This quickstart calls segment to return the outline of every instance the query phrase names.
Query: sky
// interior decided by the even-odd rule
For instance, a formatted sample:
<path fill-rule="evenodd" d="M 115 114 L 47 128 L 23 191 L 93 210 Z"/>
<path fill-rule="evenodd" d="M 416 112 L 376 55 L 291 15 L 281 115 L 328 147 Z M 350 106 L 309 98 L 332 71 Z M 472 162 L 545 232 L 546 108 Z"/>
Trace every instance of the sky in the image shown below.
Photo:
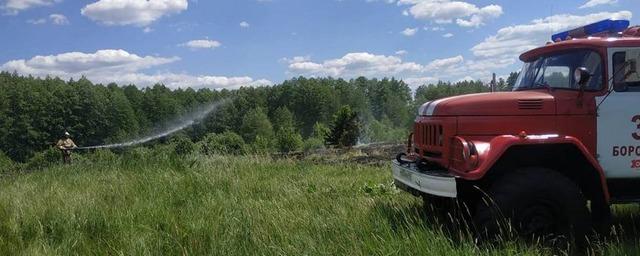
<path fill-rule="evenodd" d="M 0 57 L 0 70 L 41 77 L 56 76 L 66 79 L 85 77 L 96 83 L 134 84 L 143 87 L 161 83 L 171 88 L 208 88 L 215 89 L 270 85 L 298 76 L 317 77 L 354 78 L 362 75 L 371 78 L 395 77 L 415 86 L 438 81 L 489 80 L 493 72 L 502 77 L 520 69 L 519 53 L 544 45 L 552 34 L 604 19 L 630 19 L 632 24 L 640 24 L 640 20 L 634 12 L 640 6 L 638 0 L 538 0 L 534 1 L 506 0 L 75 0 L 0 0 L 0 29 L 2 33 Z"/>

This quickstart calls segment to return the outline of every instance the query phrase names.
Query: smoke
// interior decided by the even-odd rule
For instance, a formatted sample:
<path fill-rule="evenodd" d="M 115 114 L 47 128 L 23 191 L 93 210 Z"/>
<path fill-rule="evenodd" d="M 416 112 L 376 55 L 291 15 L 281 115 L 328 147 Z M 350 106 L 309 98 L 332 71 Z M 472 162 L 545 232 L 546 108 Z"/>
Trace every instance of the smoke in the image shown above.
<path fill-rule="evenodd" d="M 193 112 L 183 116 L 171 122 L 158 132 L 155 133 L 155 134 L 125 142 L 113 144 L 84 147 L 80 147 L 77 149 L 99 149 L 118 148 L 129 147 L 141 144 L 161 138 L 165 137 L 189 127 L 199 122 L 210 113 L 228 101 L 229 100 L 225 99 L 200 108 Z"/>

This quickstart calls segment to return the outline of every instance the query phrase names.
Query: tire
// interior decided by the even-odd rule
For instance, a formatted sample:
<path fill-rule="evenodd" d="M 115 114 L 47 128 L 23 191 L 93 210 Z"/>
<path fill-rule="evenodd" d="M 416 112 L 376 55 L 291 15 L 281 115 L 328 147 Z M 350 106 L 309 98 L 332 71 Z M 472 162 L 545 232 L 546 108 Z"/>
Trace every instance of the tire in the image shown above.
<path fill-rule="evenodd" d="M 495 181 L 491 186 L 487 194 L 477 204 L 474 219 L 477 235 L 480 242 L 518 238 L 533 242 L 542 242 L 543 245 L 555 248 L 564 248 L 579 247 L 586 241 L 591 229 L 591 220 L 586 200 L 577 185 L 561 174 L 551 170 L 540 168 L 525 168 L 506 174 Z"/>
<path fill-rule="evenodd" d="M 453 210 L 455 203 L 453 199 L 426 194 L 422 194 L 423 204 L 424 209 L 428 212 L 432 212 L 445 213 L 450 211 Z"/>

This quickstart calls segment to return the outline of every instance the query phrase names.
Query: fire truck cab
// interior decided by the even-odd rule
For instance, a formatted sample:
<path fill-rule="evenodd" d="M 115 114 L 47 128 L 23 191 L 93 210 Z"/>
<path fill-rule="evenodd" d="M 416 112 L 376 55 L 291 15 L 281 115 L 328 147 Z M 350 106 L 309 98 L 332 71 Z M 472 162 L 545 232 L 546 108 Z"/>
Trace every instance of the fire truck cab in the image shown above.
<path fill-rule="evenodd" d="M 629 27 L 629 20 L 606 20 L 552 36 L 552 42 L 524 53 L 519 57 L 524 64 L 512 91 L 466 95 L 446 98 L 424 103 L 419 109 L 406 152 L 399 155 L 392 165 L 392 172 L 396 186 L 423 198 L 426 204 L 435 204 L 446 198 L 451 198 L 466 205 L 479 234 L 493 234 L 498 232 L 503 219 L 522 237 L 570 237 L 579 239 L 588 235 L 594 230 L 607 231 L 611 204 L 640 202 L 640 73 L 637 69 L 640 62 L 640 27 Z"/>

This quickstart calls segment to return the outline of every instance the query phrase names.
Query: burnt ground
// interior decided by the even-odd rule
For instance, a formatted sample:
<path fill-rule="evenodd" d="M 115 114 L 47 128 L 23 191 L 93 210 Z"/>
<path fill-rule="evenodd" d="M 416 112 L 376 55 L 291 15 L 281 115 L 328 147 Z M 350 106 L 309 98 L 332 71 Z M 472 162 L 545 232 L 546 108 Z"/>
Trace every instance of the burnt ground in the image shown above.
<path fill-rule="evenodd" d="M 278 154 L 272 155 L 276 158 L 285 158 L 310 161 L 320 163 L 330 164 L 335 163 L 354 163 L 377 166 L 383 166 L 389 163 L 390 160 L 395 159 L 396 155 L 405 151 L 405 145 L 397 143 L 370 143 L 356 146 L 352 148 L 347 148 L 343 149 L 333 148 L 324 149 L 306 152 L 296 152 L 284 154 Z"/>

